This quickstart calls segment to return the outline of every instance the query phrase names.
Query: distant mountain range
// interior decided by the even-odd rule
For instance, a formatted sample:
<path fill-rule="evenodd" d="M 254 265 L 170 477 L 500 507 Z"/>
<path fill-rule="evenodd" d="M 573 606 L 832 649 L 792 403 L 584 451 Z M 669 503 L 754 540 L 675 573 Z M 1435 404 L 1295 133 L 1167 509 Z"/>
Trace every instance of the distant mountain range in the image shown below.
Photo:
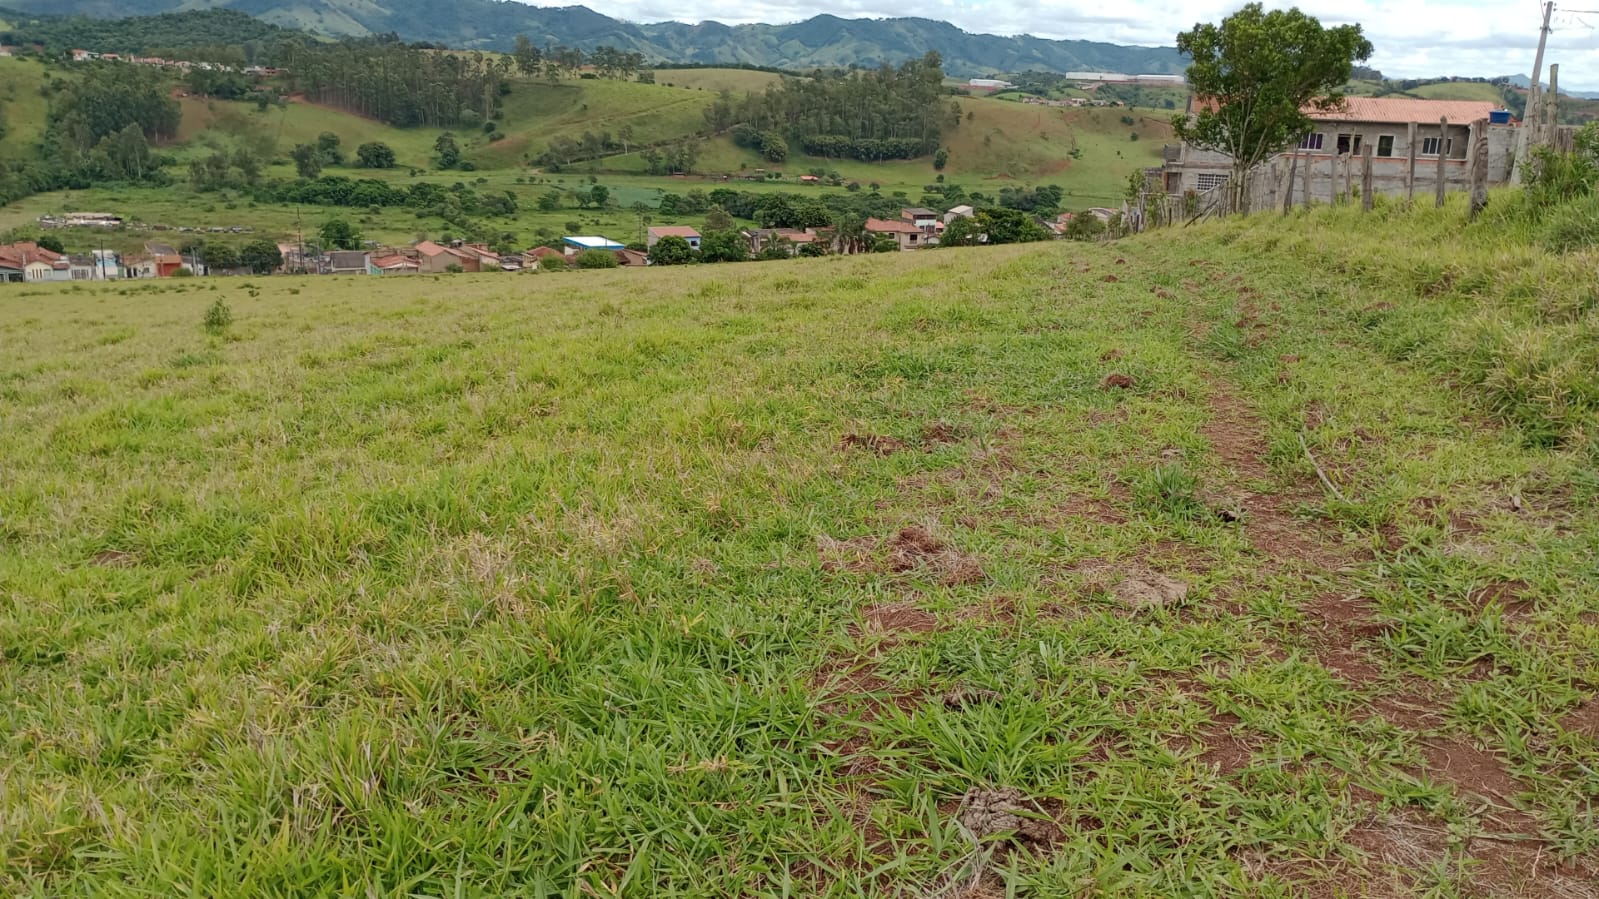
<path fill-rule="evenodd" d="M 946 22 L 921 18 L 847 19 L 825 14 L 795 24 L 727 26 L 716 22 L 635 24 L 608 17 L 583 6 L 537 7 L 507 0 L 250 0 L 6 0 L 0 5 L 36 15 L 83 15 L 100 18 L 117 18 L 202 9 L 235 9 L 276 25 L 332 36 L 361 36 L 394 32 L 407 41 L 426 41 L 464 49 L 509 50 L 519 33 L 542 45 L 562 44 L 588 49 L 602 44 L 642 53 L 653 63 L 741 64 L 791 69 L 896 63 L 934 51 L 942 55 L 947 73 L 961 77 L 1023 71 L 1110 71 L 1132 73 L 1182 73 L 1186 63 L 1174 47 L 1136 47 L 1084 40 L 1049 40 L 1026 36 L 1008 37 L 968 33 Z"/>

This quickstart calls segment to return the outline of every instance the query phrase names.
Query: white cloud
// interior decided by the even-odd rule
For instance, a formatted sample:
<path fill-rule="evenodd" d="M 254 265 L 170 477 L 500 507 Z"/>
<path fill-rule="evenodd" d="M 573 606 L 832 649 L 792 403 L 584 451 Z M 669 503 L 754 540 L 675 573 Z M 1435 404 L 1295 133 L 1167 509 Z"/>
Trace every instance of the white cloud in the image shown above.
<path fill-rule="evenodd" d="M 1113 3 L 1070 4 L 1048 1 L 1030 4 L 995 0 L 937 0 L 911 7 L 892 0 L 828 0 L 819 4 L 797 5 L 766 0 L 702 0 L 689 8 L 659 0 L 614 0 L 598 8 L 607 15 L 636 22 L 713 20 L 728 24 L 796 22 L 824 12 L 848 18 L 914 15 L 948 21 L 968 31 L 1004 35 L 1029 34 L 1044 38 L 1093 40 L 1142 45 L 1172 45 L 1176 33 L 1202 21 L 1216 21 L 1241 5 L 1243 0 L 1119 0 Z M 1299 0 L 1298 5 L 1327 24 L 1360 23 L 1377 49 L 1371 63 L 1393 77 L 1526 74 L 1530 69 L 1538 37 L 1540 10 L 1537 0 L 1411 0 L 1402 4 L 1385 0 Z M 1546 61 L 1561 64 L 1563 86 L 1599 91 L 1599 30 L 1599 15 L 1562 14 L 1558 11 Z M 1284 7 L 1296 4 L 1266 0 L 1268 6 Z"/>

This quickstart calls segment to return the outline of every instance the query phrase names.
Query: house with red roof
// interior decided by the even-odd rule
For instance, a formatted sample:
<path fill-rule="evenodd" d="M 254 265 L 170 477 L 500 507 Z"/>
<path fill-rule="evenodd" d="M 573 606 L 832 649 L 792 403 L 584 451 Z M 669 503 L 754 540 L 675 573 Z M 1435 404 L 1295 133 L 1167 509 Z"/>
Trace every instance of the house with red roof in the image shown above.
<path fill-rule="evenodd" d="M 20 272 L 20 277 L 13 278 L 9 274 L 0 280 L 19 280 L 31 282 L 56 281 L 67 281 L 72 279 L 72 265 L 67 256 L 39 246 L 35 242 L 27 241 L 0 246 L 0 262 L 8 272 Z"/>
<path fill-rule="evenodd" d="M 481 272 L 481 258 L 478 254 L 466 251 L 458 247 L 441 245 L 429 240 L 422 240 L 413 247 L 418 256 L 419 272 L 425 274 L 445 273 L 451 270 L 452 266 L 467 272 Z"/>
<path fill-rule="evenodd" d="M 687 241 L 693 250 L 698 251 L 701 246 L 701 234 L 694 227 L 670 225 L 666 226 L 652 226 L 647 229 L 647 247 L 653 249 L 657 242 L 664 237 L 678 237 Z"/>
<path fill-rule="evenodd" d="M 1347 97 L 1340 108 L 1325 110 L 1308 107 L 1303 110 L 1312 127 L 1297 144 L 1261 166 L 1267 185 L 1274 177 L 1284 189 L 1290 170 L 1295 174 L 1295 192 L 1302 200 L 1307 176 L 1312 198 L 1325 203 L 1340 195 L 1349 183 L 1359 184 L 1365 155 L 1372 156 L 1374 193 L 1387 194 L 1432 191 L 1441 160 L 1447 190 L 1467 190 L 1471 178 L 1469 150 L 1480 134 L 1488 143 L 1488 180 L 1491 185 L 1508 181 L 1517 129 L 1497 104 L 1485 101 L 1456 101 L 1390 97 Z M 1161 188 L 1170 195 L 1203 194 L 1226 185 L 1232 176 L 1232 158 L 1224 153 L 1184 144 L 1165 147 L 1165 164 L 1158 171 Z M 1189 114 L 1211 101 L 1190 99 Z"/>
<path fill-rule="evenodd" d="M 936 239 L 930 236 L 909 220 L 887 220 L 868 217 L 865 224 L 865 232 L 881 237 L 892 237 L 896 242 L 900 250 L 916 249 L 936 243 Z"/>

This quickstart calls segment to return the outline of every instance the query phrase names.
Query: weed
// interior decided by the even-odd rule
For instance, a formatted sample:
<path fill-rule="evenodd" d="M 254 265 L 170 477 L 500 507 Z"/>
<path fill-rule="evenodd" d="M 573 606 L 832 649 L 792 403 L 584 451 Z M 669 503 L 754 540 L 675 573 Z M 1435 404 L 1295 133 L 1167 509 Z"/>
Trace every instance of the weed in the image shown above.
<path fill-rule="evenodd" d="M 231 308 L 222 298 L 218 298 L 207 309 L 203 321 L 203 327 L 209 334 L 218 335 L 224 333 L 233 321 L 233 314 Z"/>

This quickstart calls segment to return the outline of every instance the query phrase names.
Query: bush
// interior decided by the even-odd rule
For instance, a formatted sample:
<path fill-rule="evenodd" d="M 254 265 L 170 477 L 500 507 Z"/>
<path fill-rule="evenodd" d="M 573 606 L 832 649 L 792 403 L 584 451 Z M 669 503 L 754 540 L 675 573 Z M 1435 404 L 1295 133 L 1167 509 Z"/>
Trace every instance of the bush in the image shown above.
<path fill-rule="evenodd" d="M 681 237 L 667 236 L 658 240 L 655 246 L 649 249 L 649 260 L 652 265 L 676 265 L 687 264 L 693 261 L 693 249 L 687 240 Z"/>
<path fill-rule="evenodd" d="M 619 263 L 614 252 L 598 249 L 588 249 L 577 254 L 574 261 L 576 266 L 581 269 L 598 269 L 617 268 Z"/>
<path fill-rule="evenodd" d="M 562 256 L 547 256 L 538 262 L 537 267 L 539 271 L 566 271 L 569 267 L 566 259 Z"/>
<path fill-rule="evenodd" d="M 206 331 L 214 335 L 223 333 L 231 324 L 233 320 L 231 309 L 220 296 L 206 311 L 203 321 L 203 326 Z"/>

